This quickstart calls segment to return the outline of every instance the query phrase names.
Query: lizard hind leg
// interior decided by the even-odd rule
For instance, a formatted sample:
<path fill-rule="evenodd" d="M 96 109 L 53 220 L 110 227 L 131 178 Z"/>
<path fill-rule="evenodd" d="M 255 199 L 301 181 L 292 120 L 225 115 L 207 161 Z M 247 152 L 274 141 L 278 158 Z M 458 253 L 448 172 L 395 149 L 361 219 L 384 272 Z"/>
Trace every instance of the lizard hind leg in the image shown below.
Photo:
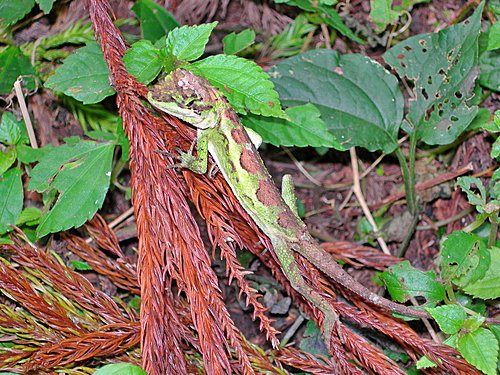
<path fill-rule="evenodd" d="M 313 306 L 321 311 L 323 315 L 322 331 L 327 348 L 331 353 L 331 337 L 339 318 L 332 306 L 322 295 L 308 284 L 301 273 L 294 256 L 293 251 L 285 241 L 273 241 L 273 246 L 279 262 L 284 273 L 293 288 L 298 292 Z"/>

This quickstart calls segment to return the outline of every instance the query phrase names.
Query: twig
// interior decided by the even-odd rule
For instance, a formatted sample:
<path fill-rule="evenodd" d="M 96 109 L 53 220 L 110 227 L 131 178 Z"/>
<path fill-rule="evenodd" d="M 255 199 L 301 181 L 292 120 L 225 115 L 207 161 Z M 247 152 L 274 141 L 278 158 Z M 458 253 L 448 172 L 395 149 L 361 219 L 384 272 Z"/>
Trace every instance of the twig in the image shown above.
<path fill-rule="evenodd" d="M 306 178 L 314 184 L 318 186 L 322 186 L 321 182 L 316 179 L 312 176 L 309 173 L 295 157 L 290 151 L 288 148 L 283 146 L 284 147 L 282 147 L 285 153 L 289 156 L 292 161 L 301 172 L 303 173 Z"/>
<path fill-rule="evenodd" d="M 422 321 L 430 335 L 434 342 L 435 341 L 437 343 L 441 343 L 441 341 L 437 335 L 435 331 L 427 318 L 422 318 Z M 414 306 L 418 307 L 419 305 L 417 301 L 414 297 L 410 297 L 410 301 Z"/>
<path fill-rule="evenodd" d="M 392 255 L 391 254 L 383 238 L 379 235 L 379 231 L 364 197 L 361 189 L 357 155 L 354 146 L 350 150 L 351 159 L 353 174 L 353 191 L 356 197 L 359 202 L 365 216 L 372 227 L 375 234 L 378 242 L 383 252 L 388 255 Z"/>
<path fill-rule="evenodd" d="M 122 222 L 124 221 L 134 213 L 134 209 L 135 208 L 131 207 L 110 223 L 108 225 L 110 229 L 112 229 Z M 90 237 L 86 239 L 85 238 L 85 242 L 89 244 L 90 243 L 94 240 Z"/>
<path fill-rule="evenodd" d="M 21 85 L 22 79 L 20 75 L 15 82 L 14 87 L 16 94 L 17 99 L 22 113 L 23 119 L 25 123 L 28 135 L 30 142 L 32 148 L 37 149 L 38 145 L 31 120 L 29 114 L 28 110 L 22 90 Z"/>
<path fill-rule="evenodd" d="M 464 167 L 463 167 L 451 172 L 447 172 L 437 177 L 415 185 L 415 190 L 420 191 L 425 190 L 450 180 L 452 180 L 459 176 L 463 175 L 472 170 L 472 164 L 470 163 Z M 399 192 L 379 202 L 369 206 L 373 209 L 379 208 L 385 205 L 390 204 L 400 199 L 405 197 L 406 193 L 404 192 Z"/>
<path fill-rule="evenodd" d="M 285 347 L 289 341 L 295 334 L 304 321 L 306 319 L 301 315 L 299 315 L 295 320 L 293 324 L 291 325 L 283 336 L 280 341 L 280 347 Z"/>
<path fill-rule="evenodd" d="M 464 217 L 468 215 L 474 211 L 474 207 L 471 206 L 457 214 L 454 215 L 446 219 L 441 220 L 430 223 L 432 224 L 427 225 L 417 226 L 416 230 L 436 230 L 440 227 L 447 225 Z"/>

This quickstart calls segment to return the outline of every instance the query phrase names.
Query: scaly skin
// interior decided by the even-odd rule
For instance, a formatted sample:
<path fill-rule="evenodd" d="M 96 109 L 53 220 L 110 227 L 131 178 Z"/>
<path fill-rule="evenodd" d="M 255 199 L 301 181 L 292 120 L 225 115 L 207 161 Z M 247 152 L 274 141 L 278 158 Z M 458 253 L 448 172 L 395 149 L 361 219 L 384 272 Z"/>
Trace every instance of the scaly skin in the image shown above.
<path fill-rule="evenodd" d="M 291 207 L 294 199 L 285 195 L 285 200 L 276 187 L 260 156 L 234 111 L 220 92 L 203 79 L 183 69 L 177 69 L 152 88 L 147 97 L 152 105 L 195 126 L 198 130 L 197 141 L 197 158 L 190 153 L 182 153 L 180 165 L 199 173 L 206 173 L 209 152 L 241 205 L 271 242 L 278 260 L 286 276 L 295 290 L 324 314 L 322 330 L 329 348 L 332 331 L 338 319 L 336 312 L 325 298 L 307 284 L 300 272 L 293 253 L 295 251 L 335 281 L 341 284 L 347 289 L 373 304 L 388 310 L 412 317 L 427 317 L 426 313 L 414 310 L 383 298 L 372 292 L 357 282 L 341 268 L 330 255 L 322 249 L 309 233 L 304 223 Z"/>

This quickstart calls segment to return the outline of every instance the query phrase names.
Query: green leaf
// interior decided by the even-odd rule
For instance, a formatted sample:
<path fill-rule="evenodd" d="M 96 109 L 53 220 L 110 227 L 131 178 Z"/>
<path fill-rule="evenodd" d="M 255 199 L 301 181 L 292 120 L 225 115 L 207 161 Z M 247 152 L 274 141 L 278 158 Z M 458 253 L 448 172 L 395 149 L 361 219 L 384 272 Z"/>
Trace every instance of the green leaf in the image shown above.
<path fill-rule="evenodd" d="M 443 300 L 445 296 L 445 289 L 443 285 L 435 280 L 436 278 L 434 271 L 423 272 L 412 267 L 409 261 L 405 261 L 390 267 L 389 272 L 386 271 L 380 274 L 380 278 L 387 287 L 392 298 L 399 302 L 405 302 L 411 297 L 422 296 L 429 302 L 438 302 Z"/>
<path fill-rule="evenodd" d="M 154 42 L 166 35 L 170 31 L 179 26 L 179 23 L 175 20 L 174 16 L 163 7 L 150 0 L 138 0 L 131 9 L 138 17 L 140 21 L 142 34 L 143 38 L 148 40 Z"/>
<path fill-rule="evenodd" d="M 75 270 L 82 271 L 88 271 L 92 270 L 92 268 L 87 262 L 75 260 L 71 260 L 70 263 L 72 265 Z"/>
<path fill-rule="evenodd" d="M 53 150 L 54 146 L 50 145 L 45 146 L 42 148 L 35 149 L 25 145 L 21 145 L 17 146 L 18 159 L 23 163 L 28 164 L 41 159 L 44 156 Z"/>
<path fill-rule="evenodd" d="M 479 236 L 461 231 L 455 231 L 449 235 L 442 245 L 441 254 L 441 276 L 446 281 L 450 281 L 462 287 L 468 283 L 479 279 L 483 277 L 490 264 L 490 259 L 489 254 Z"/>
<path fill-rule="evenodd" d="M 93 375 L 148 375 L 145 371 L 138 366 L 128 363 L 119 363 L 113 364 L 106 365 L 98 369 Z"/>
<path fill-rule="evenodd" d="M 370 0 L 370 18 L 377 26 L 380 30 L 384 30 L 388 25 L 395 22 L 399 19 L 400 13 L 395 11 L 391 8 L 392 0 Z"/>
<path fill-rule="evenodd" d="M 480 370 L 488 375 L 493 375 L 497 374 L 496 369 L 497 364 L 499 347 L 498 342 L 493 333 L 487 329 L 483 328 L 479 328 L 478 330 L 465 335 L 458 340 L 458 347 L 461 354 L 466 360 Z"/>
<path fill-rule="evenodd" d="M 488 34 L 488 42 L 487 49 L 488 51 L 493 50 L 500 48 L 500 22 L 495 22 L 491 27 Z"/>
<path fill-rule="evenodd" d="M 238 33 L 233 32 L 227 35 L 223 38 L 223 49 L 225 54 L 235 54 L 243 50 L 255 42 L 255 31 L 251 29 L 246 29 Z"/>
<path fill-rule="evenodd" d="M 173 54 L 178 60 L 191 61 L 198 59 L 203 54 L 205 47 L 214 28 L 217 26 L 218 22 L 212 22 L 212 23 L 193 26 L 185 26 L 174 29 L 168 34 L 166 41 L 166 48 L 167 54 Z"/>
<path fill-rule="evenodd" d="M 13 24 L 24 17 L 27 13 L 28 14 L 35 4 L 34 0 L 18 0 L 14 1 L 10 0 L 0 0 L 0 24 L 3 24 L 5 26 Z"/>
<path fill-rule="evenodd" d="M 9 145 L 15 145 L 21 143 L 28 143 L 29 141 L 26 129 L 23 121 L 18 121 L 16 117 L 13 113 L 9 112 L 4 112 L 0 124 L 0 142 Z"/>
<path fill-rule="evenodd" d="M 481 73 L 479 79 L 479 83 L 483 86 L 489 89 L 496 91 L 500 91 L 500 49 L 498 49 L 493 51 L 489 51 L 482 53 L 479 60 Z"/>
<path fill-rule="evenodd" d="M 383 67 L 374 61 L 361 55 L 341 55 L 331 50 L 312 50 L 280 62 L 271 70 L 270 74 L 284 106 L 293 106 L 312 103 L 320 110 L 322 117 L 329 129 L 339 140 L 345 149 L 359 145 L 371 151 L 380 150 L 389 153 L 397 147 L 397 135 L 403 116 L 403 99 L 397 79 L 386 71 Z"/>
<path fill-rule="evenodd" d="M 59 193 L 58 199 L 49 211 L 44 214 L 37 229 L 37 236 L 42 237 L 49 233 L 53 233 L 74 227 L 78 227 L 94 216 L 95 212 L 101 207 L 108 189 L 110 180 L 114 143 L 97 143 L 89 141 L 80 141 L 73 139 L 66 139 L 67 143 L 55 148 L 50 152 L 42 157 L 39 162 L 32 170 L 28 189 L 43 193 L 55 188 Z"/>
<path fill-rule="evenodd" d="M 162 61 L 164 58 L 163 54 L 159 49 L 155 48 L 149 40 L 142 40 L 135 43 L 127 51 L 123 58 L 123 60 L 128 71 L 138 79 L 142 83 L 147 84 L 153 81 L 160 72 L 163 65 Z"/>
<path fill-rule="evenodd" d="M 324 122 L 320 117 L 320 112 L 314 105 L 309 103 L 301 106 L 291 107 L 284 111 L 292 121 L 268 117 L 252 115 L 247 115 L 242 118 L 243 124 L 259 133 L 262 137 L 263 141 L 277 146 L 318 147 L 322 146 L 331 148 L 342 149 L 342 147 L 333 134 L 329 132 Z"/>
<path fill-rule="evenodd" d="M 36 2 L 39 6 L 42 11 L 46 14 L 50 13 L 51 10 L 55 1 L 56 0 L 36 0 Z"/>
<path fill-rule="evenodd" d="M 500 248 L 492 247 L 489 251 L 491 257 L 491 261 L 487 270 L 482 278 L 476 281 L 469 283 L 463 290 L 467 293 L 477 298 L 487 299 L 500 298 Z"/>
<path fill-rule="evenodd" d="M 38 224 L 42 214 L 41 210 L 35 207 L 28 207 L 23 210 L 17 218 L 15 223 L 17 227 L 18 226 L 26 225 L 31 226 L 36 225 Z"/>
<path fill-rule="evenodd" d="M 0 234 L 3 234 L 12 230 L 13 228 L 8 225 L 14 224 L 18 216 L 21 212 L 23 204 L 23 186 L 21 178 L 22 174 L 21 170 L 17 168 L 13 168 L 4 173 L 0 178 Z"/>
<path fill-rule="evenodd" d="M 306 328 L 303 334 L 303 338 L 301 340 L 299 344 L 299 348 L 304 351 L 311 354 L 316 355 L 328 356 L 328 351 L 326 347 L 320 330 L 313 320 L 309 320 L 306 325 Z"/>
<path fill-rule="evenodd" d="M 415 36 L 402 41 L 384 54 L 385 61 L 393 67 L 401 77 L 405 77 L 415 82 L 414 90 L 416 99 L 410 102 L 409 110 L 406 120 L 405 131 L 410 133 L 416 131 L 418 137 L 428 144 L 448 144 L 455 140 L 471 122 L 476 115 L 477 106 L 467 106 L 467 101 L 471 98 L 475 80 L 478 73 L 478 38 L 480 27 L 481 13 L 485 3 L 482 3 L 468 20 L 435 33 Z"/>
<path fill-rule="evenodd" d="M 457 333 L 461 329 L 466 318 L 465 310 L 461 307 L 456 305 L 445 305 L 440 307 L 432 308 L 426 308 L 426 310 L 436 321 L 443 332 L 450 335 Z"/>
<path fill-rule="evenodd" d="M 11 146 L 12 147 L 9 147 L 4 150 L 0 151 L 0 175 L 1 175 L 9 169 L 14 163 L 16 161 L 17 153 L 15 148 Z"/>
<path fill-rule="evenodd" d="M 296 6 L 319 17 L 318 23 L 324 23 L 332 27 L 345 36 L 360 44 L 366 44 L 363 40 L 357 36 L 343 23 L 342 19 L 334 7 L 329 6 L 333 2 L 329 1 L 322 1 L 298 0 L 289 0 L 286 4 Z"/>
<path fill-rule="evenodd" d="M 458 184 L 462 190 L 466 193 L 468 200 L 470 204 L 475 205 L 479 212 L 483 213 L 483 207 L 487 204 L 486 200 L 487 196 L 485 187 L 480 179 L 475 177 L 464 176 L 457 179 Z M 479 196 L 471 187 L 475 185 L 479 193 Z"/>
<path fill-rule="evenodd" d="M 113 95 L 115 91 L 110 85 L 108 68 L 99 45 L 94 42 L 90 42 L 84 47 L 77 49 L 74 53 L 64 60 L 63 65 L 56 69 L 55 73 L 45 82 L 45 86 L 56 91 L 62 92 L 66 95 L 70 96 L 86 104 L 98 103 L 108 96 Z"/>
<path fill-rule="evenodd" d="M 27 56 L 23 54 L 19 47 L 9 46 L 0 52 L 0 94 L 8 94 L 12 91 L 14 83 L 19 76 L 23 76 L 23 81 L 25 81 L 25 87 L 29 90 L 34 89 L 35 85 L 34 77 L 36 73 Z M 0 10 L 0 14 L 2 14 L 1 9 Z"/>
<path fill-rule="evenodd" d="M 281 107 L 278 94 L 274 89 L 273 83 L 269 80 L 269 76 L 255 62 L 231 55 L 214 55 L 185 67 L 193 72 L 206 78 L 213 85 L 221 90 L 227 98 L 234 109 L 241 114 L 245 114 L 248 112 L 259 115 L 285 118 L 286 116 Z"/>

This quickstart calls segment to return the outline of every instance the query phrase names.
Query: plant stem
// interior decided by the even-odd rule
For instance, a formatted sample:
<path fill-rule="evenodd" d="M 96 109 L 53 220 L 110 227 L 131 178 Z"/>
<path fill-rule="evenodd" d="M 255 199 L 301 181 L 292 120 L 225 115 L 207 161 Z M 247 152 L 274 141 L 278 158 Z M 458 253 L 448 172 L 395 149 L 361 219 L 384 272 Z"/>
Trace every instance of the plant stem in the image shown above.
<path fill-rule="evenodd" d="M 401 168 L 406 194 L 407 203 L 409 211 L 414 215 L 417 213 L 416 203 L 415 179 L 414 172 L 415 152 L 413 152 L 413 163 L 410 162 L 410 168 L 403 153 L 399 146 L 395 151 L 397 157 Z M 411 148 L 411 142 L 410 144 L 410 150 Z"/>
<path fill-rule="evenodd" d="M 488 241 L 488 247 L 492 247 L 495 246 L 497 238 L 498 230 L 498 211 L 496 211 L 489 219 L 491 224 L 490 233 Z"/>

